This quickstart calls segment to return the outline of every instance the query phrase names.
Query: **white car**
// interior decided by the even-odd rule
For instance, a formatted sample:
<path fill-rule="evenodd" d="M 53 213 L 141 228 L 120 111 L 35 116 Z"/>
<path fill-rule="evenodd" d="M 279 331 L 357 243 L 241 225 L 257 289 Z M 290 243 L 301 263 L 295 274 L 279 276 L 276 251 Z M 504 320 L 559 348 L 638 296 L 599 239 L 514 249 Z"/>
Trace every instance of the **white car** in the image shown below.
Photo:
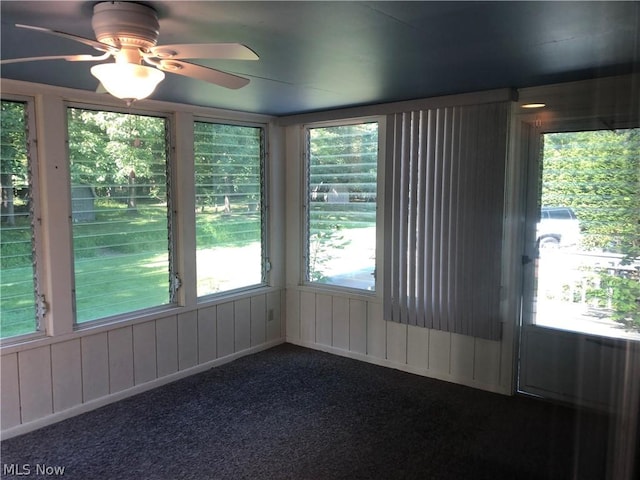
<path fill-rule="evenodd" d="M 537 225 L 537 243 L 540 248 L 554 248 L 576 246 L 579 242 L 581 233 L 579 221 L 571 208 L 565 207 L 541 207 L 540 220 Z"/>

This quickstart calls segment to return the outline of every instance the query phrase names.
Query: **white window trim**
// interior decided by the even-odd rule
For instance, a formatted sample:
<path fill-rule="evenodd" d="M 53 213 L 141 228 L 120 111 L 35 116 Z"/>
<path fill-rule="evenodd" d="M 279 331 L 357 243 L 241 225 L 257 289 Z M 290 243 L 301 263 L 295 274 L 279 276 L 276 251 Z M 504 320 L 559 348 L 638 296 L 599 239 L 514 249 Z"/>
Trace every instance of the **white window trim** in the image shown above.
<path fill-rule="evenodd" d="M 42 261 L 43 255 L 43 238 L 40 206 L 41 202 L 39 168 L 37 142 L 38 135 L 36 122 L 35 105 L 35 99 L 30 96 L 7 94 L 3 94 L 1 100 L 19 102 L 25 104 L 27 144 L 30 176 L 29 181 L 31 204 L 31 213 L 32 245 L 34 269 L 34 297 L 36 304 L 36 331 L 0 339 L 0 346 L 9 345 L 44 338 L 47 334 L 46 311 L 48 307 L 48 300 L 45 295 L 46 289 L 45 281 L 46 277 L 43 271 L 44 266 Z"/>
<path fill-rule="evenodd" d="M 29 117 L 36 135 L 33 139 L 37 147 L 31 158 L 37 164 L 39 204 L 37 238 L 39 261 L 40 286 L 47 299 L 48 311 L 40 332 L 0 340 L 2 354 L 10 354 L 147 322 L 156 319 L 188 312 L 233 300 L 238 300 L 284 287 L 284 248 L 280 246 L 283 236 L 281 232 L 267 231 L 267 237 L 277 248 L 271 261 L 274 268 L 274 285 L 257 288 L 249 292 L 233 292 L 197 303 L 195 299 L 195 282 L 192 287 L 185 281 L 177 304 L 157 309 L 88 322 L 74 328 L 70 290 L 72 263 L 68 238 L 70 231 L 67 203 L 71 197 L 64 185 L 69 183 L 66 147 L 66 104 L 83 108 L 131 113 L 120 100 L 104 94 L 7 79 L 2 80 L 2 99 L 32 102 L 35 113 Z M 189 216 L 189 188 L 182 185 L 181 179 L 190 178 L 187 170 L 193 167 L 192 143 L 187 140 L 192 131 L 194 118 L 223 123 L 261 126 L 265 128 L 266 160 L 269 160 L 271 140 L 276 142 L 276 155 L 283 154 L 278 147 L 283 139 L 283 129 L 275 124 L 273 116 L 145 99 L 135 103 L 133 113 L 171 118 L 174 123 L 169 133 L 174 140 L 172 166 L 177 179 L 174 186 L 178 225 L 175 241 L 177 249 L 176 266 L 186 278 L 190 265 L 188 256 L 195 260 L 195 251 L 189 247 Z M 279 186 L 285 179 L 280 171 L 271 170 L 283 165 L 276 156 L 274 166 L 266 165 L 267 184 L 277 180 Z M 265 191 L 266 200 L 284 208 L 284 195 L 280 199 L 278 191 Z M 279 225 L 283 225 L 285 214 L 278 211 L 270 216 Z"/>
<path fill-rule="evenodd" d="M 269 145 L 270 133 L 269 124 L 249 121 L 232 120 L 216 117 L 194 116 L 191 123 L 192 133 L 192 149 L 194 148 L 193 130 L 196 122 L 254 128 L 261 129 L 261 158 L 260 162 L 261 206 L 261 282 L 256 284 L 229 290 L 226 290 L 205 295 L 197 296 L 197 284 L 193 285 L 194 293 L 197 297 L 196 301 L 199 305 L 243 294 L 272 285 L 271 276 L 272 268 L 270 243 L 271 233 L 270 215 L 271 207 L 270 201 L 269 176 L 270 168 Z M 192 174 L 190 178 L 195 179 L 195 155 L 192 150 Z M 194 237 L 194 269 L 197 269 L 196 253 L 197 243 Z M 195 180 L 193 182 L 192 200 L 194 204 L 192 210 L 195 211 Z M 194 282 L 198 279 L 194 277 Z M 195 236 L 195 227 L 193 233 Z"/>
<path fill-rule="evenodd" d="M 69 151 L 69 135 L 67 117 L 68 112 L 71 108 L 99 112 L 110 112 L 128 115 L 136 115 L 153 117 L 163 119 L 165 123 L 165 139 L 167 143 L 165 147 L 167 157 L 165 162 L 167 197 L 167 226 L 169 257 L 169 263 L 168 274 L 171 279 L 178 278 L 179 273 L 176 262 L 177 244 L 176 238 L 181 234 L 177 230 L 176 210 L 175 205 L 177 196 L 175 131 L 173 118 L 169 113 L 130 108 L 121 108 L 73 102 L 64 102 L 65 122 L 65 135 L 67 148 L 66 152 L 67 170 L 70 168 Z M 75 291 L 75 273 L 74 269 L 75 259 L 73 252 L 73 226 L 69 225 L 69 230 L 71 257 L 71 284 L 73 295 L 72 301 L 73 315 L 73 330 L 80 330 L 100 325 L 121 321 L 133 317 L 144 316 L 158 312 L 168 311 L 180 305 L 180 291 L 185 287 L 181 286 L 174 290 L 173 280 L 169 288 L 169 300 L 167 304 L 154 306 L 138 310 L 120 313 L 78 323 L 77 318 Z M 71 183 L 70 171 L 67 171 L 69 187 Z M 71 218 L 70 208 L 67 215 Z M 70 187 L 68 193 L 70 199 Z"/>
<path fill-rule="evenodd" d="M 375 298 L 382 301 L 382 285 L 384 258 L 384 233 L 385 229 L 384 218 L 385 198 L 384 194 L 387 136 L 387 117 L 379 115 L 336 120 L 328 120 L 301 124 L 300 142 L 302 165 L 300 172 L 300 229 L 299 233 L 300 245 L 299 286 L 330 293 L 357 295 L 367 299 Z M 309 201 L 308 180 L 309 164 L 308 137 L 310 129 L 355 125 L 374 122 L 378 123 L 378 146 L 376 196 L 376 232 L 375 291 L 369 291 L 360 289 L 320 283 L 307 280 L 308 262 L 308 217 Z"/>

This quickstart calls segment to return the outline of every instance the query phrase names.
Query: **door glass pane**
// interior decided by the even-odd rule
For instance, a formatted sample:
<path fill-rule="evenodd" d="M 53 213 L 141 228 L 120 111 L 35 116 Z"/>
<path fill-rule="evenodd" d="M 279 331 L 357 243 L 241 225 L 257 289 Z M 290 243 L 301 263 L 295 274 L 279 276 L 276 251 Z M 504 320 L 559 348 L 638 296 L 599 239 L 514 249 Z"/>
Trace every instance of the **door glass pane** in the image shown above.
<path fill-rule="evenodd" d="M 611 131 L 590 131 L 544 134 L 537 240 L 539 255 L 536 272 L 536 301 L 535 324 L 567 330 L 613 337 L 640 339 L 640 128 Z"/>
<path fill-rule="evenodd" d="M 80 323 L 170 303 L 170 268 L 167 181 L 167 158 L 165 120 L 161 118 L 121 113 L 68 108 L 69 149 L 70 163 L 76 321 Z"/>
<path fill-rule="evenodd" d="M 360 124 L 315 128 L 309 129 L 308 182 L 307 281 L 367 290 L 375 290 L 376 202 L 377 196 L 378 123 L 364 123 Z"/>

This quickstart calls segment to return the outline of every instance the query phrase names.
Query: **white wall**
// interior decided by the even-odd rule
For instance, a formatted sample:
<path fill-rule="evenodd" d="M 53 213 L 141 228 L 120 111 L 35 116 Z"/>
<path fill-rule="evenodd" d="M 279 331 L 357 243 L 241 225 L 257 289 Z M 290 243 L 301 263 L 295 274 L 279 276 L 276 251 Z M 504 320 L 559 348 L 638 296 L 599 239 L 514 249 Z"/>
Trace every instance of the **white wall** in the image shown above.
<path fill-rule="evenodd" d="M 174 127 L 176 189 L 174 198 L 177 217 L 175 234 L 177 245 L 175 261 L 183 283 L 177 304 L 123 317 L 107 323 L 93 322 L 76 327 L 73 323 L 69 177 L 65 140 L 66 101 L 89 105 L 103 105 L 123 109 L 122 103 L 108 96 L 2 79 L 3 94 L 34 98 L 37 132 L 37 162 L 39 175 L 42 230 L 39 246 L 39 261 L 44 273 L 40 278 L 49 308 L 45 323 L 46 330 L 36 335 L 5 340 L 0 351 L 1 430 L 3 438 L 8 438 L 86 411 L 283 342 L 284 336 L 283 181 L 282 129 L 273 124 L 270 117 L 171 104 L 147 100 L 135 103 L 132 110 L 168 113 Z M 266 125 L 268 131 L 267 152 L 268 191 L 266 200 L 271 228 L 268 232 L 268 254 L 272 268 L 268 276 L 268 285 L 238 293 L 198 301 L 195 294 L 195 200 L 193 186 L 193 146 L 192 125 L 195 118 Z"/>
<path fill-rule="evenodd" d="M 303 211 L 302 207 L 304 146 L 302 142 L 303 125 L 318 121 L 327 122 L 435 107 L 510 100 L 510 91 L 495 91 L 472 95 L 464 95 L 360 108 L 283 118 L 278 121 L 286 127 L 286 242 L 286 341 L 291 343 L 414 373 L 504 394 L 513 394 L 513 357 L 517 302 L 504 300 L 501 311 L 503 318 L 503 336 L 499 342 L 385 321 L 382 312 L 382 291 L 374 294 L 305 283 L 302 276 L 303 238 Z M 383 259 L 382 236 L 385 228 L 383 210 L 385 142 L 380 145 L 380 157 L 384 160 L 379 165 L 377 263 L 378 279 L 382 278 Z M 380 116 L 381 138 L 385 135 L 385 117 Z M 513 254 L 513 250 L 505 249 L 505 258 Z M 382 288 L 382 281 L 378 280 L 378 289 Z"/>
<path fill-rule="evenodd" d="M 131 321 L 85 330 L 57 339 L 50 338 L 26 345 L 7 347 L 2 349 L 0 386 L 2 407 L 1 416 L 3 438 L 8 438 L 141 392 L 283 342 L 282 293 L 280 289 L 266 289 L 258 293 L 169 315 L 160 315 L 148 320 Z"/>
<path fill-rule="evenodd" d="M 278 126 L 270 122 L 268 207 L 270 261 L 273 267 L 269 287 L 199 305 L 189 290 L 180 298 L 180 306 L 164 312 L 74 331 L 69 315 L 71 304 L 57 303 L 54 313 L 64 318 L 55 325 L 63 327 L 53 335 L 1 348 L 1 421 L 3 437 L 15 435 L 91 409 L 282 342 L 288 342 L 426 376 L 505 394 L 513 393 L 515 346 L 517 339 L 521 272 L 519 238 L 523 220 L 517 206 L 519 192 L 508 189 L 504 259 L 504 298 L 501 310 L 503 336 L 498 342 L 384 321 L 381 292 L 371 293 L 309 285 L 302 282 L 302 216 L 301 193 L 303 165 L 302 124 L 309 122 L 363 117 L 445 105 L 481 103 L 508 99 L 508 93 L 500 91 L 352 109 L 279 119 Z M 23 94 L 43 93 L 40 101 L 50 113 L 60 109 L 62 98 L 96 102 L 92 94 L 3 80 L 3 90 Z M 174 112 L 186 122 L 196 114 L 232 120 L 273 121 L 261 117 L 148 101 L 141 105 Z M 46 261 L 65 266 L 68 233 L 54 225 L 44 240 L 53 244 Z M 177 227 L 182 230 L 179 259 L 183 272 L 193 268 L 194 260 L 189 252 L 195 242 L 186 216 Z M 53 159 L 59 158 L 60 143 L 54 128 L 44 123 L 45 136 L 40 140 L 59 145 L 46 155 Z M 44 181 L 54 185 L 61 180 L 52 163 L 44 163 Z M 178 128 L 177 148 L 188 158 L 189 136 Z M 382 239 L 383 223 L 379 223 L 377 260 L 379 273 L 383 262 Z M 52 280 L 46 283 L 51 294 L 66 295 L 64 285 Z M 178 205 L 190 212 L 189 188 L 183 189 Z M 64 220 L 64 213 L 52 202 L 50 216 Z M 508 183 L 516 183 L 520 172 L 507 170 Z M 178 172 L 178 177 L 189 178 L 188 165 Z M 51 201 L 56 190 L 45 190 L 45 201 Z M 71 278 L 67 271 L 55 278 Z"/>
<path fill-rule="evenodd" d="M 382 314 L 382 303 L 375 298 L 366 298 L 353 294 L 321 292 L 308 287 L 293 288 L 289 287 L 286 293 L 286 338 L 287 342 L 410 372 L 421 375 L 471 386 L 485 390 L 507 394 L 511 393 L 510 369 L 504 373 L 502 369 L 503 358 L 509 356 L 510 349 L 505 349 L 500 341 L 492 341 L 397 323 L 384 321 Z"/>

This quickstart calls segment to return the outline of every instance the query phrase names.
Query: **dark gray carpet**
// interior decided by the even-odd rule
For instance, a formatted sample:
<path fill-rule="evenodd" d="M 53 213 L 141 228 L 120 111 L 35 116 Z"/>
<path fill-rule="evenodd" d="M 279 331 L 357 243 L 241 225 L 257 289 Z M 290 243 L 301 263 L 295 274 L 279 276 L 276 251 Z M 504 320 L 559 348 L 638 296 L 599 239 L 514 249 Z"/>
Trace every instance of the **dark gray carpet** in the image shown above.
<path fill-rule="evenodd" d="M 327 479 L 604 479 L 607 421 L 603 417 L 527 398 L 501 396 L 289 345 L 282 345 L 28 434 L 1 443 L 2 464 L 27 464 L 34 476 L 37 465 L 64 466 L 64 479 Z"/>

